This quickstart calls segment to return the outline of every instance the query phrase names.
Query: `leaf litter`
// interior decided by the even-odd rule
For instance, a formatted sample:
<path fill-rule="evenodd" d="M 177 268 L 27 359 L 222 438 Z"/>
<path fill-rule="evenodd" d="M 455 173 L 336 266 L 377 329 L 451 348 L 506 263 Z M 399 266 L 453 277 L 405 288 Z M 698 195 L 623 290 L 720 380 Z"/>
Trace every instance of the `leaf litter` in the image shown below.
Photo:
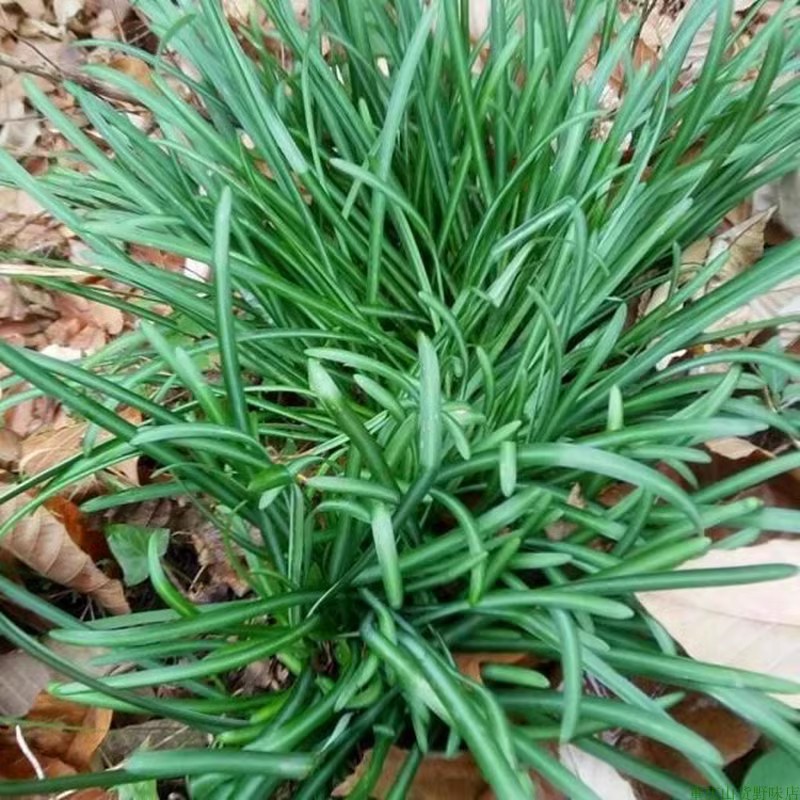
<path fill-rule="evenodd" d="M 75 70 L 83 56 L 68 45 L 80 35 L 122 39 L 137 26 L 126 0 L 20 0 L 0 5 L 6 35 L 0 45 L 0 123 L 0 144 L 15 153 L 30 171 L 42 170 L 65 143 L 55 141 L 26 103 L 18 73 L 6 65 L 13 62 L 29 69 Z M 708 660 L 800 677 L 798 623 L 784 599 L 800 585 L 795 578 L 778 583 L 719 589 L 640 593 L 639 600 L 691 655 Z M 131 321 L 117 310 L 0 274 L 0 337 L 68 361 L 93 353 L 130 328 Z M 732 210 L 726 227 L 685 248 L 677 283 L 683 285 L 720 254 L 727 254 L 725 265 L 711 280 L 718 285 L 752 266 L 775 235 L 800 236 L 800 179 L 796 173 L 758 192 L 746 209 Z M 123 611 L 127 604 L 120 582 L 104 574 L 72 538 L 58 515 L 42 507 L 0 547 L 41 574 L 90 595 L 113 611 Z M 36 399 L 10 409 L 0 434 L 0 466 L 16 474 L 31 474 L 61 460 L 82 443 L 87 427 L 44 400 Z M 49 221 L 38 206 L 19 192 L 0 188 L 0 242 L 4 248 L 81 262 L 71 232 Z M 758 739 L 751 727 L 705 698 L 691 695 L 671 713 L 717 745 L 728 763 L 752 750 Z M 425 756 L 409 794 L 413 798 L 488 798 L 492 796 L 469 757 Z M 231 566 L 219 528 L 196 521 L 187 534 L 198 555 L 200 570 L 188 590 L 196 601 L 213 600 L 210 586 L 224 585 L 240 598 L 249 588 Z M 645 795 L 612 768 L 570 744 L 559 748 L 559 759 L 571 771 L 592 784 L 600 797 L 618 800 Z M 656 62 L 690 4 L 666 1 L 652 4 L 633 54 L 637 63 Z M 92 720 L 93 736 L 59 749 L 40 735 L 29 737 L 49 776 L 81 768 L 98 748 L 112 719 Z M 713 552 L 683 566 L 784 562 L 800 564 L 800 554 L 787 540 L 774 540 L 753 547 Z M 730 315 L 719 328 L 764 320 L 785 313 L 800 313 L 800 285 L 781 286 Z M 698 779 L 685 773 L 675 752 L 640 737 L 626 742 L 637 755 L 688 779 Z M 707 444 L 715 459 L 732 461 L 771 458 L 772 453 L 747 440 L 723 440 Z M 522 655 L 512 654 L 462 654 L 457 660 L 461 672 L 480 682 L 483 663 L 531 664 Z M 170 260 L 144 248 L 133 257 L 205 281 L 209 266 L 190 260 Z M 699 32 L 684 61 L 681 83 L 693 80 L 702 68 L 714 19 Z M 739 638 L 745 632 L 770 643 L 771 663 L 764 665 L 745 648 L 725 649 L 733 625 Z M 393 746 L 372 796 L 384 797 L 408 753 Z M 150 77 L 141 61 L 99 52 L 87 57 L 102 60 L 146 83 Z M 488 21 L 488 0 L 472 0 L 470 28 L 473 41 L 481 37 Z M 626 77 L 617 71 L 604 91 L 604 105 L 611 114 L 620 104 Z M 257 6 L 248 0 L 229 0 L 225 8 L 234 19 L 245 22 Z M 767 1 L 742 35 L 752 36 L 778 8 Z M 668 300 L 674 287 L 657 287 L 641 314 L 652 313 Z M 343 797 L 367 767 L 370 750 L 335 794 Z M 70 100 L 50 81 L 34 78 L 68 112 Z M 139 475 L 135 464 L 118 466 L 118 476 L 135 486 Z M 736 0 L 731 27 L 743 20 L 753 2 Z M 30 697 L 41 719 L 52 720 L 62 712 L 44 700 L 38 712 Z M 537 777 L 538 797 L 551 800 L 562 797 Z M 781 330 L 780 343 L 787 346 L 800 335 L 800 327 Z M 180 532 L 174 503 L 166 512 L 172 536 Z M 582 78 L 590 78 L 596 57 L 589 48 Z M 759 332 L 739 336 L 737 344 L 753 342 Z M 95 482 L 83 488 L 89 496 L 103 488 Z M 570 531 L 554 528 L 548 535 L 557 540 Z M 579 490 L 569 503 L 579 508 L 582 501 Z M 305 14 L 305 2 L 294 2 L 296 13 Z M 13 501 L 1 510 L 7 516 L 15 508 Z M 711 286 L 698 287 L 697 298 Z M 69 279 L 88 280 L 78 273 Z"/>

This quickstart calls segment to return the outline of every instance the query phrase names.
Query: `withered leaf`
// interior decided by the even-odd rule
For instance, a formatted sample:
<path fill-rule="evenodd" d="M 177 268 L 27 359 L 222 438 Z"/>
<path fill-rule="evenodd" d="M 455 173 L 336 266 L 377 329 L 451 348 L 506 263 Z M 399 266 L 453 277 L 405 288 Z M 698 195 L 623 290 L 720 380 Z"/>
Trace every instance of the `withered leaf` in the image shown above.
<path fill-rule="evenodd" d="M 648 612 L 677 640 L 690 656 L 697 660 L 774 675 L 800 681 L 800 575 L 776 581 L 743 585 L 642 592 L 636 595 Z M 800 541 L 777 539 L 759 545 L 731 550 L 714 550 L 699 558 L 685 563 L 681 568 L 704 569 L 782 563 L 800 566 Z M 777 695 L 784 703 L 800 708 L 800 695 Z"/>
<path fill-rule="evenodd" d="M 129 613 L 130 609 L 119 581 L 109 577 L 98 568 L 89 555 L 78 546 L 69 535 L 64 524 L 46 508 L 40 507 L 19 521 L 11 531 L 0 539 L 0 551 L 5 551 L 45 577 L 77 591 L 90 595 L 108 611 L 115 614 Z M 0 525 L 8 519 L 31 498 L 20 496 L 5 503 L 0 509 Z"/>
<path fill-rule="evenodd" d="M 670 714 L 681 724 L 699 734 L 717 749 L 726 765 L 742 757 L 754 748 L 760 737 L 760 731 L 712 699 L 696 693 L 691 693 L 671 710 Z M 671 774 L 698 785 L 707 785 L 708 781 L 685 756 L 661 743 L 641 737 L 629 737 L 621 743 L 624 749 L 631 754 L 655 765 Z"/>
<path fill-rule="evenodd" d="M 572 745 L 564 745 L 559 748 L 559 759 L 566 768 L 586 784 L 591 787 L 601 800 L 637 800 L 633 787 L 614 767 Z"/>
<path fill-rule="evenodd" d="M 446 758 L 443 754 L 429 753 L 422 761 L 406 796 L 407 800 L 494 800 L 495 795 L 483 777 L 470 754 L 461 753 L 452 758 Z M 405 750 L 392 746 L 389 751 L 376 785 L 369 795 L 377 800 L 385 800 L 408 754 Z M 353 772 L 332 793 L 332 797 L 348 797 L 368 767 L 373 751 L 367 750 Z M 536 790 L 536 800 L 565 800 L 564 796 L 555 790 L 538 775 L 530 774 Z"/>

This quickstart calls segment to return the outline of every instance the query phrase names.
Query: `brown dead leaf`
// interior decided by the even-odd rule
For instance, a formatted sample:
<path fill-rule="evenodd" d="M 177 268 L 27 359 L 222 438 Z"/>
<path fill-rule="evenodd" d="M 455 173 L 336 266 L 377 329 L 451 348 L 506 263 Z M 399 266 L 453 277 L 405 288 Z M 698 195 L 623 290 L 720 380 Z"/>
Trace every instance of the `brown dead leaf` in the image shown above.
<path fill-rule="evenodd" d="M 53 0 L 53 9 L 56 19 L 57 24 L 63 28 L 83 7 L 84 3 L 83 0 Z"/>
<path fill-rule="evenodd" d="M 14 650 L 0 655 L 0 716 L 25 718 L 41 699 L 49 682 L 68 678 L 48 667 L 29 653 L 19 650 Z M 100 666 L 90 663 L 92 659 L 106 651 L 100 648 L 75 646 L 45 638 L 43 642 L 51 652 L 75 665 L 79 665 L 84 671 L 93 676 L 101 676 L 107 674 L 112 669 L 109 665 Z"/>
<path fill-rule="evenodd" d="M 30 285 L 18 282 L 3 276 L 0 280 L 0 319 L 7 321 L 13 321 L 20 322 L 28 319 L 32 316 L 41 316 L 53 319 L 58 313 L 54 307 L 51 295 L 47 292 Z"/>
<path fill-rule="evenodd" d="M 729 254 L 724 267 L 713 280 L 720 284 L 736 276 L 755 263 L 762 257 L 764 250 L 764 239 L 766 226 L 773 213 L 773 209 L 768 209 L 756 213 L 713 238 L 706 260 L 706 264 L 724 253 Z"/>
<path fill-rule="evenodd" d="M 453 656 L 456 667 L 460 673 L 478 683 L 483 684 L 481 669 L 486 664 L 500 664 L 527 667 L 533 667 L 538 663 L 537 659 L 528 653 L 478 652 L 471 653 L 457 653 Z"/>
<path fill-rule="evenodd" d="M 28 195 L 20 190 L 15 189 L 8 187 L 2 187 L 0 190 L 0 211 L 5 215 L 11 216 L 26 217 L 33 216 L 39 214 L 43 211 L 42 207 Z M 2 235 L 6 232 L 2 230 Z"/>
<path fill-rule="evenodd" d="M 710 440 L 705 443 L 705 447 L 711 452 L 727 459 L 736 460 L 749 458 L 757 454 L 762 454 L 766 459 L 774 457 L 771 454 L 747 440 L 733 437 Z"/>
<path fill-rule="evenodd" d="M 113 54 L 109 63 L 111 67 L 127 75 L 142 84 L 148 86 L 152 85 L 152 80 L 150 67 L 143 60 L 124 54 Z"/>
<path fill-rule="evenodd" d="M 37 661 L 24 651 L 12 651 L 0 655 L 0 716 L 15 717 L 24 717 L 33 706 L 40 693 L 52 678 L 51 670 L 42 663 Z"/>
<path fill-rule="evenodd" d="M 436 754 L 429 754 L 422 761 L 407 795 L 407 800 L 479 800 L 487 789 L 487 785 L 478 771 L 471 756 L 467 754 L 461 754 L 452 759 Z M 370 795 L 378 800 L 384 800 L 392 786 L 408 754 L 405 750 L 393 746 L 389 751 L 380 776 Z M 366 751 L 353 773 L 333 790 L 332 797 L 348 797 L 368 767 L 373 752 L 371 749 Z"/>
<path fill-rule="evenodd" d="M 111 613 L 118 614 L 131 612 L 119 580 L 108 577 L 95 565 L 90 556 L 71 539 L 64 524 L 45 508 L 40 507 L 17 523 L 13 530 L 0 539 L 0 551 L 5 551 L 45 577 L 79 592 L 90 595 Z M 31 498 L 21 495 L 5 503 L 0 509 L 0 522 L 5 522 L 13 513 Z"/>
<path fill-rule="evenodd" d="M 51 681 L 60 677 L 28 653 L 15 651 L 0 656 L 0 713 L 23 721 L 19 725 L 0 728 L 0 779 L 35 779 L 38 769 L 47 777 L 65 776 L 90 771 L 95 765 L 95 755 L 109 729 L 113 711 L 107 709 L 90 708 L 52 697 L 42 689 Z M 90 667 L 86 662 L 101 651 L 94 648 L 79 648 L 57 642 L 49 642 L 48 647 L 74 663 L 81 663 L 91 674 L 102 674 L 110 668 Z M 86 790 L 69 796 L 86 800 L 111 800 L 111 796 L 94 790 Z"/>
<path fill-rule="evenodd" d="M 470 754 L 462 753 L 451 759 L 439 754 L 429 753 L 422 761 L 407 795 L 407 800 L 494 800 L 495 795 L 482 776 Z M 385 800 L 408 754 L 405 750 L 392 746 L 389 751 L 380 776 L 369 796 L 378 800 Z M 368 767 L 373 750 L 366 751 L 353 773 L 333 790 L 332 797 L 348 797 Z M 536 791 L 536 800 L 565 800 L 564 796 L 537 775 L 531 775 Z"/>
<path fill-rule="evenodd" d="M 112 557 L 107 538 L 99 527 L 91 524 L 89 519 L 75 503 L 61 495 L 47 499 L 43 506 L 63 524 L 68 534 L 78 547 L 86 553 L 95 562 Z"/>
<path fill-rule="evenodd" d="M 91 708 L 66 701 L 58 700 L 43 691 L 26 718 L 26 724 L 0 732 L 0 777 L 6 779 L 28 779 L 37 777 L 37 767 L 48 778 L 65 776 L 90 771 L 95 754 L 109 730 L 113 712 L 109 709 Z M 69 796 L 78 800 L 111 800 L 112 795 L 101 789 L 86 789 Z M 24 743 L 27 754 L 20 745 L 20 738 Z"/>
<path fill-rule="evenodd" d="M 179 271 L 183 268 L 185 261 L 184 257 L 143 245 L 136 244 L 132 244 L 129 249 L 129 254 L 134 260 L 139 261 L 166 269 L 173 272 Z"/>
<path fill-rule="evenodd" d="M 42 428 L 21 441 L 19 460 L 19 472 L 28 476 L 34 476 L 81 452 L 89 426 L 86 421 L 67 418 L 62 425 Z M 139 486 L 137 457 L 132 458 L 113 467 L 109 471 L 122 479 L 132 486 Z M 79 497 L 91 493 L 103 485 L 96 476 L 90 476 L 70 488 L 71 497 Z M 120 416 L 133 424 L 139 424 L 142 418 L 139 410 L 128 408 L 121 411 Z M 99 445 L 113 437 L 107 431 L 98 431 L 94 442 Z"/>
<path fill-rule="evenodd" d="M 726 765 L 749 753 L 755 746 L 761 735 L 757 729 L 712 699 L 694 692 L 670 710 L 670 714 L 676 721 L 699 734 L 717 749 Z M 671 774 L 697 785 L 706 786 L 708 781 L 685 756 L 661 743 L 640 737 L 629 737 L 622 741 L 622 747 L 633 756 L 649 762 Z"/>
<path fill-rule="evenodd" d="M 566 768 L 585 783 L 590 786 L 601 800 L 638 800 L 631 784 L 618 773 L 612 766 L 598 758 L 587 753 L 572 745 L 559 746 L 559 759 Z"/>
<path fill-rule="evenodd" d="M 212 602 L 216 600 L 224 600 L 229 590 L 238 598 L 243 597 L 251 588 L 245 577 L 243 562 L 239 572 L 233 567 L 232 558 L 240 558 L 243 554 L 239 546 L 232 542 L 227 549 L 218 529 L 212 524 L 202 520 L 197 520 L 198 524 L 189 529 L 190 536 L 196 552 L 201 571 L 192 582 L 190 596 L 194 602 Z M 181 527 L 186 527 L 184 521 Z M 186 516 L 190 514 L 188 510 Z"/>
<path fill-rule="evenodd" d="M 199 748 L 209 747 L 213 740 L 210 734 L 191 728 L 184 724 L 175 720 L 155 718 L 144 722 L 111 729 L 101 745 L 100 753 L 106 763 L 118 764 L 138 749 L 156 750 L 160 749 Z"/>
<path fill-rule="evenodd" d="M 554 541 L 560 541 L 575 531 L 577 527 L 574 523 L 560 519 L 544 527 L 548 538 Z M 586 507 L 586 501 L 582 494 L 581 486 L 577 483 L 572 485 L 566 501 L 567 505 L 578 509 L 582 509 Z"/>
<path fill-rule="evenodd" d="M 31 722 L 47 722 L 47 726 L 29 728 L 26 732 L 26 739 L 37 751 L 58 758 L 80 771 L 90 770 L 92 758 L 108 732 L 113 714 L 112 709 L 89 707 L 54 697 L 43 691 L 39 696 L 35 705 L 28 714 L 26 719 Z M 63 723 L 63 728 L 52 727 L 52 723 Z"/>
<path fill-rule="evenodd" d="M 718 274 L 702 289 L 695 296 L 696 300 L 709 290 L 716 288 L 754 264 L 763 254 L 765 229 L 772 210 L 765 210 L 757 213 L 713 237 L 704 237 L 686 248 L 682 254 L 678 282 L 680 286 L 689 281 L 707 264 L 724 253 L 728 254 L 725 264 Z M 646 316 L 665 303 L 668 298 L 672 286 L 667 282 L 655 288 L 639 314 Z"/>
<path fill-rule="evenodd" d="M 800 170 L 796 170 L 789 173 L 778 180 L 758 188 L 753 197 L 753 204 L 754 210 L 764 210 L 775 207 L 775 218 L 791 236 L 800 236 Z"/>
<path fill-rule="evenodd" d="M 46 425 L 57 425 L 62 417 L 66 417 L 59 404 L 54 399 L 46 397 L 34 397 L 19 403 L 6 411 L 4 417 L 5 427 L 21 438 L 27 437 Z M 21 392 L 30 387 L 24 384 L 14 390 Z"/>
<path fill-rule="evenodd" d="M 774 454 L 745 440 L 734 439 L 710 440 L 705 445 L 712 457 L 711 462 L 706 464 L 694 464 L 691 469 L 700 488 L 715 484 L 743 470 L 766 462 L 774 458 Z M 733 501 L 751 497 L 757 498 L 765 507 L 793 509 L 797 507 L 797 499 L 800 495 L 800 470 L 789 470 L 735 494 L 729 499 Z M 684 488 L 689 488 L 682 477 L 665 465 L 659 465 L 659 471 Z M 706 534 L 716 541 L 726 537 L 735 531 L 724 527 L 713 527 Z M 784 535 L 781 530 L 766 530 L 762 532 L 761 541 Z"/>
<path fill-rule="evenodd" d="M 12 431 L 3 427 L 0 431 L 0 468 L 14 470 L 17 468 L 20 454 L 20 441 L 18 436 Z"/>
<path fill-rule="evenodd" d="M 797 315 L 800 311 L 800 278 L 796 277 L 783 282 L 768 292 L 755 298 L 743 306 L 727 315 L 712 326 L 709 330 L 721 330 L 741 324 L 763 321 L 783 316 Z M 782 345 L 787 346 L 800 335 L 800 323 L 788 323 L 779 327 L 778 337 Z M 757 336 L 757 330 L 745 337 L 741 337 L 746 344 Z"/>
<path fill-rule="evenodd" d="M 39 117 L 28 112 L 23 99 L 2 97 L 4 90 L 0 89 L 0 118 L 5 121 L 0 127 L 0 146 L 18 158 L 30 153 L 42 133 L 42 123 Z"/>
<path fill-rule="evenodd" d="M 694 659 L 716 664 L 765 673 L 800 681 L 800 575 L 782 580 L 744 585 L 636 593 L 637 598 L 647 610 Z M 763 544 L 732 550 L 713 550 L 701 557 L 685 563 L 680 569 L 737 567 L 782 563 L 800 566 L 800 540 L 776 539 Z M 777 695 L 784 703 L 800 708 L 800 695 Z"/>
<path fill-rule="evenodd" d="M 727 260 L 720 271 L 694 295 L 694 300 L 718 288 L 756 263 L 763 256 L 767 227 L 774 208 L 759 211 L 709 240 L 705 238 L 694 244 L 684 252 L 678 283 L 685 283 L 694 277 L 701 268 L 722 254 L 727 252 Z M 768 292 L 755 298 L 709 326 L 707 332 L 719 331 L 736 326 L 800 313 L 800 278 L 792 278 L 780 284 Z M 665 283 L 655 289 L 640 312 L 642 316 L 649 314 L 665 302 L 669 295 L 670 285 Z M 793 323 L 780 326 L 779 339 L 785 347 L 800 335 L 800 324 Z M 737 344 L 749 344 L 760 332 L 756 329 L 746 334 L 737 335 Z M 673 353 L 662 359 L 657 368 L 662 369 L 681 353 Z M 725 370 L 725 365 L 719 365 L 718 370 Z"/>
<path fill-rule="evenodd" d="M 54 306 L 59 318 L 47 328 L 45 333 L 51 343 L 74 348 L 85 354 L 92 354 L 104 346 L 110 338 L 122 332 L 125 322 L 124 314 L 119 309 L 75 295 L 61 293 L 54 295 Z"/>

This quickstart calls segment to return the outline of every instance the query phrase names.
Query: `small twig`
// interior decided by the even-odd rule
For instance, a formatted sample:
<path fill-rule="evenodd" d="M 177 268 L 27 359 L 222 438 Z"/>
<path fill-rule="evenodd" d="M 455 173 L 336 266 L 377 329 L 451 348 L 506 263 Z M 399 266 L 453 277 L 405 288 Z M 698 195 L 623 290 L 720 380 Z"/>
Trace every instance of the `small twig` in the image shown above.
<path fill-rule="evenodd" d="M 46 67 L 37 65 L 27 64 L 19 59 L 0 53 L 0 66 L 4 66 L 21 73 L 31 74 L 59 85 L 68 80 L 73 82 L 99 95 L 110 98 L 140 105 L 138 101 L 129 94 L 107 86 L 75 70 L 70 70 Z"/>
<path fill-rule="evenodd" d="M 15 737 L 18 745 L 22 753 L 33 769 L 36 775 L 39 780 L 44 780 L 46 777 L 45 773 L 39 762 L 31 750 L 26 741 L 21 726 L 15 725 Z"/>

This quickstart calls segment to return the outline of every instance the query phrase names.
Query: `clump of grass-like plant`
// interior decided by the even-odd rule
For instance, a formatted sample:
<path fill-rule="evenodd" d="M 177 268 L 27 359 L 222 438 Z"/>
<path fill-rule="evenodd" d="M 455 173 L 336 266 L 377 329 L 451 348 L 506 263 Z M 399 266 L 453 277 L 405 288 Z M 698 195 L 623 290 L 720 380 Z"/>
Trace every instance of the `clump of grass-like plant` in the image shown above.
<path fill-rule="evenodd" d="M 49 781 L 0 784 L 0 795 L 189 775 L 194 798 L 266 798 L 291 779 L 295 798 L 325 797 L 368 746 L 375 751 L 354 795 L 367 798 L 392 743 L 410 751 L 390 797 L 403 797 L 426 750 L 469 751 L 499 798 L 531 798 L 530 770 L 536 770 L 572 799 L 597 796 L 560 764 L 546 743 L 568 741 L 674 798 L 691 798 L 692 785 L 608 745 L 599 733 L 617 727 L 660 740 L 682 753 L 722 793 L 731 787 L 714 747 L 667 713 L 682 691 L 701 691 L 737 712 L 789 752 L 800 756 L 795 712 L 768 694 L 799 690 L 789 681 L 689 660 L 636 602 L 635 591 L 761 581 L 790 574 L 783 566 L 696 573 L 671 569 L 711 548 L 746 545 L 776 522 L 774 513 L 734 494 L 800 463 L 795 452 L 694 491 L 689 465 L 709 459 L 700 445 L 713 437 L 750 435 L 769 426 L 797 436 L 798 413 L 769 401 L 774 371 L 797 377 L 797 362 L 773 349 L 714 349 L 656 370 L 667 354 L 727 338 L 712 323 L 800 270 L 800 244 L 791 243 L 699 299 L 692 299 L 725 262 L 718 258 L 686 285 L 679 283 L 679 253 L 760 185 L 797 166 L 800 109 L 794 59 L 800 30 L 789 3 L 741 49 L 728 26 L 732 3 L 698 0 L 658 63 L 635 68 L 632 55 L 639 19 L 621 20 L 616 2 L 493 2 L 490 30 L 470 43 L 462 2 L 312 2 L 307 26 L 297 23 L 287 3 L 264 0 L 281 46 L 247 25 L 234 34 L 215 1 L 140 0 L 161 47 L 155 56 L 115 43 L 151 66 L 150 85 L 101 65 L 86 71 L 149 110 L 156 134 L 146 135 L 115 105 L 74 84 L 66 85 L 104 146 L 78 128 L 32 84 L 30 98 L 72 144 L 43 178 L 32 178 L 7 155 L 0 158 L 4 180 L 26 190 L 89 245 L 93 272 L 114 284 L 35 280 L 134 312 L 140 327 L 79 365 L 0 344 L 0 360 L 35 390 L 4 395 L 3 409 L 38 390 L 113 435 L 58 466 L 15 486 L 5 497 L 37 488 L 35 504 L 134 455 L 146 455 L 162 468 L 162 479 L 89 501 L 95 510 L 167 496 L 191 495 L 245 553 L 252 596 L 222 605 L 194 606 L 166 576 L 154 548 L 150 578 L 164 609 L 82 622 L 0 578 L 0 591 L 54 623 L 53 639 L 104 649 L 103 659 L 129 666 L 111 677 L 94 678 L 0 615 L 0 634 L 75 679 L 55 691 L 75 701 L 175 719 L 217 736 L 211 751 L 138 752 L 119 770 Z M 558 684 L 522 667 L 489 667 L 480 686 L 456 671 L 454 652 L 518 651 L 560 665 Z M 243 698 L 232 693 L 227 675 L 266 657 L 279 659 L 292 673 L 287 690 Z M 209 283 L 134 260 L 128 245 L 144 245 L 211 265 Z M 682 62 L 695 34 L 715 10 L 718 22 L 698 81 L 679 89 Z M 648 288 L 668 280 L 675 284 L 667 302 L 641 320 L 631 313 Z M 604 111 L 600 97 L 613 71 L 625 74 L 620 107 Z M 593 42 L 600 52 L 593 76 L 579 84 L 574 78 Z M 600 502 L 603 489 L 620 481 L 632 490 L 611 509 Z M 737 533 L 713 543 L 702 531 L 720 523 Z M 659 680 L 671 693 L 652 698 L 638 678 Z M 573 524 L 559 541 L 545 533 L 558 520 Z M 661 463 L 685 477 L 685 490 L 656 469 Z M 142 413 L 139 427 L 119 415 L 130 406 Z M 793 512 L 780 512 L 780 526 L 798 526 Z M 150 691 L 166 684 L 179 689 L 162 698 Z M 586 507 L 569 502 L 577 483 Z"/>

